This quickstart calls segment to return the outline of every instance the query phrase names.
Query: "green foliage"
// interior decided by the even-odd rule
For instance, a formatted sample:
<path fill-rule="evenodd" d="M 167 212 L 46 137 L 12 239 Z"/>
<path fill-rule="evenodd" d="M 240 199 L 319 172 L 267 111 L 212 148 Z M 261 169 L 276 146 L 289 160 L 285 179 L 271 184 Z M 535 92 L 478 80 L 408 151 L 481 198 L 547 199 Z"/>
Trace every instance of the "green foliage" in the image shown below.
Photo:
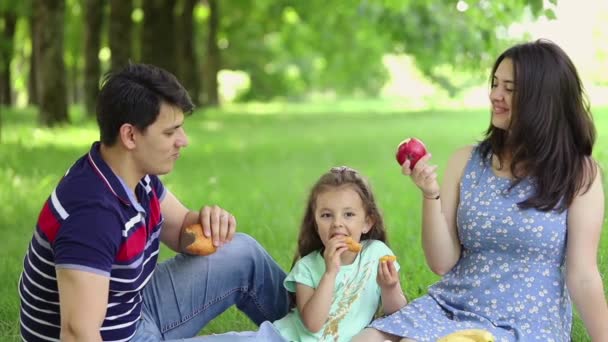
<path fill-rule="evenodd" d="M 80 73 L 84 68 L 84 24 L 83 20 L 84 16 L 84 7 L 82 1 L 76 0 L 66 0 L 66 4 L 64 28 L 64 58 L 66 65 L 66 70 L 69 72 Z"/>
<path fill-rule="evenodd" d="M 486 78 L 486 74 L 480 74 L 480 66 L 490 66 L 498 54 L 516 41 L 520 41 L 525 37 L 512 37 L 507 34 L 509 25 L 526 17 L 537 17 L 544 14 L 555 16 L 549 7 L 545 13 L 542 0 L 529 1 L 525 0 L 504 2 L 480 0 L 481 1 L 459 1 L 457 5 L 452 2 L 409 1 L 407 5 L 388 7 L 372 3 L 367 5 L 365 9 L 379 26 L 390 32 L 392 39 L 392 50 L 397 53 L 404 52 L 414 56 L 417 65 L 422 72 L 452 93 L 457 92 L 459 84 L 452 84 L 448 73 L 441 72 L 445 68 L 477 74 L 477 79 Z"/>
<path fill-rule="evenodd" d="M 413 55 L 417 65 L 424 74 L 454 95 L 474 75 L 476 81 L 487 76 L 480 74 L 480 65 L 490 66 L 497 54 L 522 36 L 506 38 L 509 25 L 524 18 L 544 15 L 550 18 L 556 17 L 550 7 L 544 9 L 543 0 L 499 2 L 483 0 L 471 2 L 459 10 L 454 2 L 416 0 L 404 1 L 360 1 L 354 0 L 334 2 L 312 0 L 308 1 L 246 1 L 221 3 L 221 38 L 224 42 L 223 63 L 225 68 L 245 70 L 252 79 L 252 87 L 244 99 L 268 99 L 280 94 L 294 99 L 313 91 L 340 94 L 356 94 L 375 95 L 388 78 L 381 59 L 387 53 L 405 53 Z M 469 74 L 468 80 L 456 82 L 450 78 L 454 71 Z M 246 25 L 242 23 L 256 23 L 256 25 Z"/>
<path fill-rule="evenodd" d="M 336 165 L 349 165 L 359 170 L 369 178 L 385 218 L 391 245 L 401 264 L 401 283 L 408 298 L 417 298 L 426 292 L 427 287 L 438 279 L 426 266 L 420 242 L 420 221 L 421 205 L 419 192 L 400 172 L 394 158 L 394 148 L 405 137 L 415 135 L 424 141 L 433 154 L 433 159 L 443 174 L 448 157 L 456 147 L 471 143 L 482 136 L 488 120 L 488 111 L 368 112 L 364 111 L 341 113 L 334 110 L 341 104 L 331 104 L 325 107 L 298 106 L 282 107 L 278 104 L 270 104 L 266 108 L 275 108 L 274 113 L 255 107 L 238 107 L 232 112 L 198 112 L 187 119 L 185 127 L 191 143 L 184 151 L 173 172 L 162 178 L 166 185 L 189 207 L 196 208 L 204 204 L 219 204 L 233 212 L 238 220 L 238 230 L 252 235 L 262 244 L 284 269 L 288 269 L 296 246 L 298 224 L 302 214 L 308 190 L 321 173 Z M 91 141 L 98 137 L 95 123 L 72 117 L 79 127 L 43 129 L 35 127 L 35 111 L 9 111 L 6 116 L 6 136 L 0 149 L 0 235 L 0 341 L 18 341 L 18 299 L 16 286 L 25 250 L 31 236 L 40 207 L 72 162 L 88 150 Z M 594 155 L 603 169 L 608 168 L 608 108 L 594 110 L 599 136 Z M 204 333 L 254 329 L 254 325 L 233 309 L 209 324 Z M 600 257 L 608 253 L 608 231 L 605 224 L 599 252 L 599 267 L 604 277 L 604 287 L 608 290 L 608 259 Z M 588 341 L 581 321 L 577 318 L 574 322 L 573 341 Z M 168 249 L 162 249 L 161 260 L 173 255 Z M 360 103 L 355 109 L 365 108 L 368 104 Z"/>
<path fill-rule="evenodd" d="M 240 100 L 265 100 L 280 97 L 291 99 L 302 99 L 312 92 L 333 95 L 377 95 L 389 77 L 382 61 L 386 53 L 405 53 L 413 56 L 417 65 L 425 75 L 454 95 L 472 79 L 477 81 L 487 76 L 480 70 L 486 70 L 498 53 L 519 37 L 508 37 L 507 30 L 510 24 L 528 18 L 543 16 L 554 18 L 556 14 L 552 11 L 557 1 L 529 0 L 497 1 L 483 0 L 453 1 L 401 0 L 349 0 L 337 1 L 315 0 L 302 1 L 286 0 L 243 0 L 239 1 L 219 1 L 220 22 L 218 42 L 222 52 L 222 68 L 246 71 L 251 79 L 251 88 Z M 65 63 L 74 94 L 78 92 L 83 66 L 83 8 L 81 0 L 66 0 L 65 31 Z M 199 61 L 204 64 L 209 10 L 203 2 L 199 2 L 195 11 L 195 41 Z M 0 13 L 4 10 L 16 11 L 24 18 L 31 10 L 31 0 L 7 0 L 0 2 Z M 142 21 L 141 0 L 136 0 L 133 14 L 135 37 L 141 37 Z M 133 60 L 139 60 L 141 41 L 134 39 Z M 22 51 L 30 39 L 16 40 L 15 51 Z M 15 55 L 18 65 L 27 65 L 26 56 Z M 28 68 L 21 68 L 15 77 L 22 78 Z"/>

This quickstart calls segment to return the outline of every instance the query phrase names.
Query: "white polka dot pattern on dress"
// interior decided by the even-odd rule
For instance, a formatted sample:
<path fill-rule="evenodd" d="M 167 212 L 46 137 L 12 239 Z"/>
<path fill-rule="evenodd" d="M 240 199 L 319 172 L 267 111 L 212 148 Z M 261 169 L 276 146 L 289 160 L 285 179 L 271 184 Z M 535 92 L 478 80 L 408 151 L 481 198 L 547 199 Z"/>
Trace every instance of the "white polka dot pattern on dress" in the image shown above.
<path fill-rule="evenodd" d="M 434 341 L 439 337 L 460 329 L 477 328 L 485 329 L 493 333 L 498 341 L 570 341 L 572 318 L 571 303 L 565 287 L 564 269 L 567 212 L 543 212 L 533 209 L 520 210 L 517 204 L 533 194 L 535 188 L 533 180 L 525 179 L 511 189 L 512 180 L 494 175 L 489 158 L 483 161 L 476 147 L 467 164 L 460 186 L 460 202 L 457 212 L 458 233 L 463 247 L 461 258 L 455 267 L 438 282 L 429 288 L 429 294 L 415 300 L 404 308 L 390 316 L 374 321 L 371 326 L 380 330 L 421 341 Z"/>

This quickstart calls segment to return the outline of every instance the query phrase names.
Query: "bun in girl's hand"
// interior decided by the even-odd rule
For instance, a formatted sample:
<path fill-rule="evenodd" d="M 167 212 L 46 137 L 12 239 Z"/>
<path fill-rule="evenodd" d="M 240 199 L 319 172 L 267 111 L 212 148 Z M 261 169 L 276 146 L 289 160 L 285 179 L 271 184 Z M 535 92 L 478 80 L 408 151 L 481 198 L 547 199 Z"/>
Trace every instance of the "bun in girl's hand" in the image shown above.
<path fill-rule="evenodd" d="M 355 241 L 350 237 L 345 238 L 345 242 L 349 251 L 357 253 L 361 251 L 362 247 L 361 244 Z"/>
<path fill-rule="evenodd" d="M 380 258 L 380 262 L 393 262 L 397 260 L 396 256 L 392 255 L 385 255 Z"/>
<path fill-rule="evenodd" d="M 207 237 L 203 234 L 203 227 L 199 224 L 193 224 L 193 225 L 186 227 L 185 231 L 194 241 L 185 248 L 188 253 L 197 255 L 201 255 L 205 256 L 216 252 L 216 247 L 214 246 L 211 238 Z"/>

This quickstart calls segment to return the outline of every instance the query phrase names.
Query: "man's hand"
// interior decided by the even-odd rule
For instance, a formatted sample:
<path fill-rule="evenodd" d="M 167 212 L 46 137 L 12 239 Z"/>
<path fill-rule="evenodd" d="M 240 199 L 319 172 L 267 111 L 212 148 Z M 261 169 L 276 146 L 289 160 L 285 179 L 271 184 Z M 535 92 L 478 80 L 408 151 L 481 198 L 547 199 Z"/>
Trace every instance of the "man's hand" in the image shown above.
<path fill-rule="evenodd" d="M 235 217 L 230 213 L 224 209 L 216 205 L 212 206 L 205 206 L 200 209 L 199 214 L 200 223 L 203 228 L 203 232 L 205 236 L 212 238 L 214 246 L 218 247 L 223 245 L 226 243 L 231 241 L 236 231 L 236 227 L 237 225 Z"/>

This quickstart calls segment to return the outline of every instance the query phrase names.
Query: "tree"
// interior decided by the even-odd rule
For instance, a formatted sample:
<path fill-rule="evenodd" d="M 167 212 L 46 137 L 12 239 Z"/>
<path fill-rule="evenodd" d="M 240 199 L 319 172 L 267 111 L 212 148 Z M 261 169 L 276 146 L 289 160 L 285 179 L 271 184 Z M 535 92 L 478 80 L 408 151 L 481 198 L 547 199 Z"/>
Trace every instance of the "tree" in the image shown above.
<path fill-rule="evenodd" d="M 480 0 L 449 2 L 421 0 L 349 0 L 329 2 L 325 0 L 245 0 L 220 2 L 216 0 L 110 0 L 109 39 L 113 69 L 121 67 L 129 60 L 159 65 L 177 75 L 196 101 L 201 87 L 201 101 L 212 104 L 218 103 L 218 73 L 220 69 L 240 70 L 248 74 L 251 82 L 250 90 L 240 99 L 270 100 L 276 98 L 301 99 L 312 93 L 377 95 L 389 77 L 382 61 L 386 54 L 409 54 L 426 76 L 453 93 L 462 88 L 463 80 L 470 81 L 473 74 L 482 75 L 478 67 L 489 65 L 498 52 L 514 42 L 508 34 L 509 25 L 523 18 L 544 15 L 551 18 L 551 8 L 557 0 L 514 0 L 509 2 Z M 81 102 L 82 89 L 92 88 L 83 84 L 86 61 L 95 59 L 82 46 L 84 40 L 82 0 L 65 0 L 64 35 L 53 34 L 53 40 L 63 39 L 64 68 L 70 85 L 70 99 Z M 30 0 L 0 0 L 0 11 L 7 4 L 25 4 L 30 8 Z M 41 63 L 31 62 L 31 79 L 45 72 L 35 70 L 42 67 Z M 23 58 L 30 52 L 20 45 L 18 51 L 26 51 L 12 65 L 27 65 Z M 32 34 L 32 42 L 36 46 L 50 43 L 37 43 L 38 35 Z M 35 88 L 31 86 L 30 100 L 37 100 Z M 35 47 L 31 54 L 33 62 L 39 60 Z M 47 26 L 47 32 L 58 31 L 56 27 Z M 32 13 L 32 25 L 39 22 Z M 22 39 L 15 44 L 23 44 L 30 40 Z M 94 20 L 86 20 L 86 25 L 94 24 Z"/>
<path fill-rule="evenodd" d="M 85 99 L 85 107 L 88 115 L 94 115 L 96 111 L 96 101 L 99 90 L 100 68 L 99 54 L 100 46 L 102 21 L 103 17 L 103 0 L 86 0 L 85 5 L 85 46 L 84 50 L 85 56 L 85 70 L 84 77 Z"/>
<path fill-rule="evenodd" d="M 33 0 L 33 11 L 36 19 L 35 24 L 35 52 L 37 68 L 37 89 L 39 97 L 39 121 L 44 125 L 50 126 L 69 121 L 66 96 L 67 92 L 65 70 L 63 56 L 63 45 L 65 0 Z"/>
<path fill-rule="evenodd" d="M 11 75 L 10 64 L 13 53 L 13 43 L 17 18 L 15 11 L 10 9 L 5 9 L 0 13 L 3 25 L 2 32 L 2 37 L 0 37 L 0 105 L 4 104 L 5 105 L 10 106 L 12 102 L 11 85 Z"/>
<path fill-rule="evenodd" d="M 143 18 L 142 45 L 142 49 L 141 62 L 152 64 L 161 67 L 176 75 L 176 62 L 174 36 L 175 29 L 174 10 L 175 2 L 172 0 L 144 0 L 143 4 L 144 20 Z"/>
<path fill-rule="evenodd" d="M 29 60 L 28 88 L 28 101 L 30 105 L 36 105 L 39 103 L 38 96 L 37 80 L 36 53 L 36 42 L 37 40 L 35 32 L 35 25 L 36 21 L 35 13 L 31 12 L 29 16 L 28 21 L 28 25 L 30 34 L 31 46 L 31 50 Z"/>
<path fill-rule="evenodd" d="M 63 30 L 63 58 L 65 69 L 67 92 L 67 99 L 68 103 L 81 103 L 85 102 L 85 77 L 84 79 L 86 53 L 84 48 L 85 40 L 85 32 L 87 24 L 85 16 L 86 8 L 85 0 L 64 0 L 65 4 Z M 83 11 L 83 4 L 85 8 Z"/>
<path fill-rule="evenodd" d="M 514 37 L 507 34 L 509 26 L 529 13 L 534 17 L 543 15 L 549 18 L 555 18 L 551 6 L 556 5 L 557 0 L 550 0 L 546 9 L 542 0 L 520 0 L 507 2 L 487 1 L 471 1 L 457 6 L 450 2 L 410 1 L 406 6 L 396 0 L 385 0 L 385 4 L 381 6 L 369 3 L 361 6 L 359 10 L 365 13 L 378 27 L 383 29 L 390 37 L 390 48 L 393 52 L 410 54 L 415 57 L 416 64 L 423 73 L 451 92 L 458 91 L 445 72 L 449 68 L 451 73 L 455 70 L 475 73 L 485 76 L 479 69 L 480 65 L 489 66 L 502 50 L 525 37 Z"/>
<path fill-rule="evenodd" d="M 221 66 L 221 59 L 220 50 L 218 44 L 218 35 L 220 14 L 218 1 L 214 0 L 208 0 L 209 12 L 208 32 L 207 43 L 207 49 L 204 72 L 204 90 L 205 94 L 204 101 L 206 105 L 214 106 L 219 104 L 218 85 L 217 77 Z"/>
<path fill-rule="evenodd" d="M 200 91 L 199 70 L 195 53 L 194 45 L 195 41 L 194 36 L 194 27 L 193 13 L 197 0 L 182 0 L 178 2 L 177 9 L 178 17 L 176 31 L 176 47 L 177 73 L 176 75 L 180 80 L 184 86 L 189 92 L 194 102 L 198 104 L 198 99 Z"/>
<path fill-rule="evenodd" d="M 111 70 L 117 70 L 123 68 L 129 61 L 132 57 L 131 53 L 133 41 L 133 25 L 131 16 L 133 11 L 133 0 L 110 0 L 110 7 L 109 34 L 109 45 L 111 52 Z"/>
<path fill-rule="evenodd" d="M 451 75 L 455 72 L 481 76 L 479 65 L 487 65 L 503 49 L 514 42 L 506 33 L 510 25 L 527 15 L 552 17 L 551 7 L 556 1 L 529 0 L 499 1 L 461 1 L 459 6 L 453 1 L 404 0 L 360 1 L 347 1 L 329 2 L 325 0 L 293 1 L 244 0 L 237 2 L 222 2 L 222 15 L 218 35 L 222 40 L 222 68 L 243 70 L 251 76 L 251 87 L 244 99 L 271 99 L 277 96 L 297 98 L 314 91 L 341 94 L 361 93 L 373 96 L 387 80 L 388 75 L 383 65 L 383 58 L 387 53 L 411 55 L 424 74 L 450 90 L 460 89 Z M 243 23 L 258 23 L 255 25 L 243 25 Z"/>

